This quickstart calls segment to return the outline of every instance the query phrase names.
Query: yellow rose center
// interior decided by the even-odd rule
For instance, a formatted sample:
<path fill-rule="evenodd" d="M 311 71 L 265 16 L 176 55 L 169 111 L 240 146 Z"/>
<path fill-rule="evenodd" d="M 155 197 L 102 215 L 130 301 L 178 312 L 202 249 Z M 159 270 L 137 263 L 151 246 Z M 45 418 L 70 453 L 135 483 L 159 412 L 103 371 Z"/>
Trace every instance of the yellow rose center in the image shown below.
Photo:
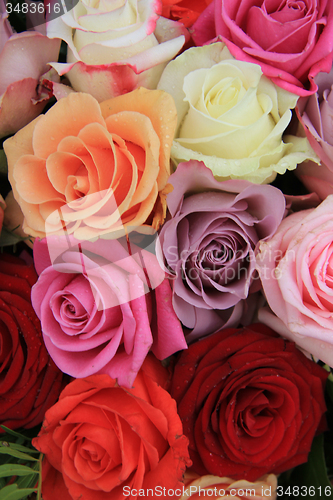
<path fill-rule="evenodd" d="M 235 105 L 242 100 L 246 92 L 240 79 L 240 78 L 228 77 L 224 78 L 210 89 L 205 95 L 204 100 L 205 106 L 210 116 L 217 119 L 222 115 L 235 106 Z"/>

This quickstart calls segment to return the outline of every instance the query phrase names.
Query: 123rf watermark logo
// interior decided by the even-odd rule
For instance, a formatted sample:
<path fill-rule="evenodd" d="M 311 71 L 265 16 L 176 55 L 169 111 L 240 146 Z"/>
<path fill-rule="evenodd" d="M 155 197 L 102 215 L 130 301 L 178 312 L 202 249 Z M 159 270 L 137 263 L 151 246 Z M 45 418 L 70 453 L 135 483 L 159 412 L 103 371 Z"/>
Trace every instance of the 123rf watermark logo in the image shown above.
<path fill-rule="evenodd" d="M 25 16 L 29 21 L 30 27 L 35 27 L 44 24 L 64 15 L 75 7 L 79 0 L 6 0 L 6 11 L 9 16 L 12 15 Z"/>

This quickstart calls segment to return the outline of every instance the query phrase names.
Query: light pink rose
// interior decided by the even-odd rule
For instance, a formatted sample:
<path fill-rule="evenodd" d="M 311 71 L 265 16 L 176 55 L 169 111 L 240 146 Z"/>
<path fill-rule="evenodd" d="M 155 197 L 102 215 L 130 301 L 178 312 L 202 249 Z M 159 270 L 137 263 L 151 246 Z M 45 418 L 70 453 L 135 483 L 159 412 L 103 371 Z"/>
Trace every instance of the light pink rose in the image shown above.
<path fill-rule="evenodd" d="M 2 17 L 0 27 L 1 36 L 0 47 L 0 72 L 1 76 L 0 85 L 0 137 L 12 134 L 26 125 L 40 114 L 53 94 L 50 89 L 46 89 L 41 85 L 42 77 L 49 69 L 48 62 L 53 61 L 58 58 L 61 40 L 56 38 L 52 40 L 36 32 L 25 32 L 8 37 L 9 29 L 6 18 Z M 4 16 L 4 5 L 0 3 L 0 15 Z"/>
<path fill-rule="evenodd" d="M 193 37 L 196 45 L 202 45 L 215 39 L 219 39 L 225 42 L 232 55 L 237 59 L 259 64 L 264 74 L 276 84 L 298 95 L 308 95 L 315 92 L 317 88 L 313 78 L 320 71 L 329 72 L 332 65 L 331 54 L 333 47 L 333 2 L 329 0 L 213 0 L 193 26 L 194 33 Z"/>
<path fill-rule="evenodd" d="M 270 240 L 260 243 L 257 258 L 257 266 L 265 295 L 271 311 L 264 310 L 259 312 L 259 320 L 265 323 L 282 335 L 295 342 L 299 346 L 333 367 L 333 216 L 333 196 L 330 196 L 316 208 L 293 213 L 283 220 L 274 236 Z"/>
<path fill-rule="evenodd" d="M 298 177 L 307 188 L 310 191 L 316 192 L 323 201 L 329 194 L 333 194 L 333 130 L 332 126 L 333 114 L 333 69 L 328 73 L 320 73 L 316 76 L 314 81 L 318 86 L 318 91 L 307 99 L 303 98 L 299 100 L 296 110 L 302 126 L 299 131 L 300 135 L 304 135 L 304 131 L 313 149 L 321 161 L 320 166 L 311 161 L 303 163 L 295 172 Z"/>
<path fill-rule="evenodd" d="M 76 240 L 69 235 L 67 239 L 56 236 L 41 240 L 36 240 L 34 246 L 34 258 L 37 272 L 41 273 L 37 282 L 32 291 L 32 304 L 41 321 L 44 340 L 47 350 L 59 368 L 73 377 L 80 378 L 97 373 L 105 373 L 118 380 L 119 384 L 130 388 L 150 348 L 158 359 L 163 359 L 178 351 L 187 347 L 181 326 L 172 308 L 172 298 L 170 285 L 158 263 L 155 255 L 146 250 L 141 250 L 134 245 L 127 247 L 128 241 L 100 239 L 94 242 Z"/>
<path fill-rule="evenodd" d="M 7 18 L 8 18 L 8 13 L 7 15 L 5 4 L 3 0 L 0 0 L 0 54 L 5 44 L 10 37 L 13 33 L 13 31 L 9 22 Z"/>
<path fill-rule="evenodd" d="M 61 38 L 68 44 L 67 63 L 54 63 L 53 67 L 62 75 L 66 74 L 75 90 L 92 94 L 100 102 L 131 91 L 139 87 L 155 89 L 165 66 L 180 51 L 189 35 L 183 24 L 159 16 L 161 9 L 161 0 L 120 0 L 116 2 L 112 0 L 98 0 L 93 4 L 87 0 L 78 0 L 74 8 L 60 17 L 47 23 L 47 36 Z"/>

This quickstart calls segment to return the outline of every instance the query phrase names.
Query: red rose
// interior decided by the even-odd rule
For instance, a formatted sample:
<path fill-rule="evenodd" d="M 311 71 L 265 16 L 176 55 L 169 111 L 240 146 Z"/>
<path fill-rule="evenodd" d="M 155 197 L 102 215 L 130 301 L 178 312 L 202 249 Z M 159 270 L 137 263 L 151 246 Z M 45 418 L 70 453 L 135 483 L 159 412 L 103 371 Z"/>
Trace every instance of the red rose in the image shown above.
<path fill-rule="evenodd" d="M 50 358 L 43 343 L 40 323 L 31 305 L 30 299 L 31 287 L 37 280 L 37 275 L 32 264 L 28 265 L 24 260 L 10 255 L 2 254 L 0 261 L 0 402 L 0 423 L 12 429 L 21 427 L 30 428 L 40 424 L 43 420 L 45 411 L 52 406 L 58 397 L 61 387 L 63 375 Z"/>
<path fill-rule="evenodd" d="M 162 0 L 162 16 L 163 16 L 172 20 L 179 21 L 184 24 L 184 26 L 188 28 L 192 26 L 199 16 L 211 2 L 213 0 Z"/>
<path fill-rule="evenodd" d="M 168 377 L 167 372 L 153 356 L 148 356 L 145 361 L 135 380 L 134 387 L 130 389 L 119 387 L 114 379 L 105 374 L 98 374 L 71 382 L 60 395 L 59 400 L 45 415 L 45 421 L 38 437 L 33 440 L 33 445 L 45 455 L 43 466 L 44 473 L 42 494 L 44 500 L 79 500 L 119 500 L 127 497 L 131 499 L 148 495 L 147 490 L 157 486 L 168 489 L 174 489 L 182 486 L 181 480 L 186 467 L 191 464 L 188 454 L 188 440 L 183 434 L 181 421 L 178 415 L 175 402 L 164 388 Z"/>
<path fill-rule="evenodd" d="M 189 448 L 194 470 L 200 475 L 209 474 L 253 481 L 268 472 L 277 474 L 306 461 L 314 436 L 326 409 L 324 399 L 324 386 L 327 376 L 327 372 L 302 354 L 293 343 L 286 341 L 266 326 L 259 324 L 241 329 L 226 329 L 191 345 L 187 351 L 183 351 L 175 367 L 171 393 L 178 403 L 178 411 L 184 426 L 184 433 L 190 440 Z"/>

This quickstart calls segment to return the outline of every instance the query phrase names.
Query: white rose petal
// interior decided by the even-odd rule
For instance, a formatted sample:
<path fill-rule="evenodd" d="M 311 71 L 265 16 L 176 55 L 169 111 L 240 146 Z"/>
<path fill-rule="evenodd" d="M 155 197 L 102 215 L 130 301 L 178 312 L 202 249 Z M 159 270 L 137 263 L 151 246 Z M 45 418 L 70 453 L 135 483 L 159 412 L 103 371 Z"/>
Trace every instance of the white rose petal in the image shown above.
<path fill-rule="evenodd" d="M 282 174 L 296 168 L 297 164 L 310 159 L 319 162 L 306 139 L 299 142 L 295 136 L 282 137 L 291 119 L 292 114 L 291 110 L 296 106 L 298 96 L 278 87 L 263 75 L 259 65 L 236 60 L 231 55 L 222 42 L 189 49 L 168 64 L 157 87 L 168 92 L 174 97 L 178 114 L 178 125 L 171 153 L 172 158 L 175 164 L 193 159 L 204 162 L 219 180 L 225 180 L 229 178 L 240 178 L 259 183 L 265 183 L 273 181 L 277 173 Z"/>
<path fill-rule="evenodd" d="M 61 75 L 66 74 L 75 90 L 91 93 L 99 101 L 133 90 L 141 86 L 151 89 L 155 89 L 165 66 L 181 49 L 189 35 L 183 25 L 160 17 L 158 13 L 159 5 L 155 0 L 79 0 L 75 7 L 61 16 L 47 23 L 47 33 L 50 38 L 60 38 L 68 44 L 67 63 L 52 63 L 52 67 Z"/>

